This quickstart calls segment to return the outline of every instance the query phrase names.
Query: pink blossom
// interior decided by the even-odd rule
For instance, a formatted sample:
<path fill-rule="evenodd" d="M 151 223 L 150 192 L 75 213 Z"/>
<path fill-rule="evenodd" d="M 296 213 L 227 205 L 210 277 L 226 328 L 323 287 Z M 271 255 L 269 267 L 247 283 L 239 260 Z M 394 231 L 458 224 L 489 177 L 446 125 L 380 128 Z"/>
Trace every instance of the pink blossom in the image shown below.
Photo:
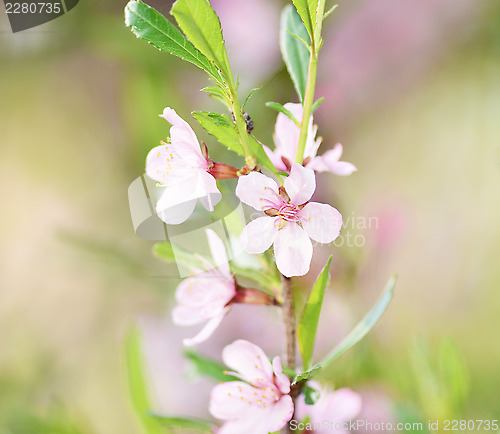
<path fill-rule="evenodd" d="M 213 164 L 207 157 L 202 154 L 197 137 L 187 122 L 177 115 L 175 111 L 167 106 L 161 116 L 173 125 L 170 130 L 170 143 L 163 142 L 160 146 L 153 148 L 149 153 L 146 159 L 146 174 L 165 189 L 156 205 L 156 211 L 159 217 L 167 224 L 179 224 L 187 220 L 193 212 L 198 198 L 208 211 L 213 211 L 214 207 L 221 199 L 221 194 L 218 189 L 215 178 L 208 172 Z"/>
<path fill-rule="evenodd" d="M 338 175 L 347 176 L 358 169 L 352 164 L 344 161 L 339 161 L 343 151 L 342 145 L 339 143 L 334 146 L 334 148 L 326 152 L 321 156 L 315 156 L 322 141 L 321 137 L 316 140 L 317 126 L 313 124 L 312 115 L 309 124 L 306 144 L 304 154 L 304 166 L 319 172 L 328 171 Z M 268 147 L 264 145 L 264 149 L 271 161 L 278 170 L 289 172 L 292 164 L 295 162 L 300 133 L 300 128 L 289 118 L 284 113 L 279 113 L 276 121 L 274 138 L 275 146 L 275 150 L 271 151 Z M 302 121 L 303 113 L 303 108 L 301 104 L 287 103 L 284 107 L 290 111 L 299 123 Z"/>
<path fill-rule="evenodd" d="M 361 396 L 347 388 L 339 389 L 333 392 L 321 388 L 318 383 L 312 381 L 307 384 L 320 391 L 320 397 L 314 405 L 306 405 L 303 394 L 297 398 L 296 405 L 295 416 L 297 420 L 302 420 L 308 417 L 311 429 L 306 432 L 331 432 L 330 426 L 333 426 L 336 433 L 345 434 L 351 433 L 348 429 L 337 429 L 335 426 L 339 427 L 348 422 L 359 414 L 361 410 L 362 402 Z M 328 421 L 328 430 L 325 425 L 324 421 Z"/>
<path fill-rule="evenodd" d="M 206 340 L 218 326 L 230 308 L 229 304 L 236 295 L 236 283 L 230 271 L 224 244 L 213 230 L 207 229 L 206 232 L 212 257 L 217 268 L 206 262 L 208 270 L 186 279 L 176 288 L 176 298 L 178 302 L 172 313 L 174 323 L 183 326 L 189 326 L 208 321 L 203 329 L 193 338 L 184 340 L 184 344 L 189 346 L 194 345 Z"/>
<path fill-rule="evenodd" d="M 248 175 L 240 177 L 236 190 L 236 194 L 242 202 L 260 211 L 264 211 L 266 216 L 260 217 L 249 223 L 243 230 L 240 236 L 240 240 L 245 250 L 252 254 L 261 254 L 274 243 L 274 249 L 276 264 L 281 273 L 287 277 L 304 275 L 309 271 L 313 250 L 311 239 L 321 243 L 330 243 L 338 237 L 342 224 L 342 216 L 339 211 L 329 205 L 309 201 L 313 194 L 316 186 L 315 175 L 313 171 L 298 164 L 293 164 L 290 174 L 284 181 L 284 186 L 279 187 L 275 181 L 261 173 L 253 172 Z"/>
<path fill-rule="evenodd" d="M 294 409 L 293 401 L 289 395 L 290 389 L 290 382 L 288 378 L 282 371 L 280 356 L 275 357 L 271 363 L 261 348 L 245 340 L 238 340 L 224 348 L 222 357 L 225 364 L 236 371 L 230 373 L 244 380 L 221 383 L 212 390 L 209 409 L 212 415 L 226 421 L 218 432 L 220 434 L 266 434 L 280 430 L 292 417 Z"/>

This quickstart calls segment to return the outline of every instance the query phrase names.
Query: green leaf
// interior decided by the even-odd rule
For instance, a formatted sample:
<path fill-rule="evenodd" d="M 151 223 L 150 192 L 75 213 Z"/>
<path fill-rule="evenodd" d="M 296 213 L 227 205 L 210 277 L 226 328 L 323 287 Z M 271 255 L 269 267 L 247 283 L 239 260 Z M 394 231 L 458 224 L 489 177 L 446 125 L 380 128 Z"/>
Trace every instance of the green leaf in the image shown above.
<path fill-rule="evenodd" d="M 264 105 L 284 114 L 291 120 L 300 128 L 301 126 L 300 122 L 296 119 L 292 113 L 282 105 L 276 102 L 268 102 Z"/>
<path fill-rule="evenodd" d="M 217 94 L 221 96 L 225 96 L 221 90 L 221 89 L 217 87 L 210 86 L 204 88 L 200 90 L 202 91 Z"/>
<path fill-rule="evenodd" d="M 229 149 L 243 156 L 245 155 L 241 147 L 238 134 L 234 122 L 226 115 L 216 113 L 200 111 L 196 111 L 191 114 L 209 134 L 215 137 L 218 141 Z"/>
<path fill-rule="evenodd" d="M 331 255 L 324 268 L 317 279 L 305 305 L 297 329 L 297 335 L 299 348 L 302 356 L 305 371 L 310 368 L 318 324 L 326 288 L 329 280 L 329 269 L 332 259 Z"/>
<path fill-rule="evenodd" d="M 126 370 L 131 398 L 133 406 L 141 421 L 145 430 L 149 434 L 158 434 L 163 432 L 156 423 L 149 415 L 152 408 L 149 396 L 149 391 L 145 371 L 142 346 L 142 337 L 139 329 L 133 329 L 127 335 L 125 343 L 125 354 Z"/>
<path fill-rule="evenodd" d="M 142 2 L 133 0 L 128 3 L 125 8 L 125 23 L 133 32 L 137 37 L 143 39 L 161 51 L 164 51 L 179 57 L 191 63 L 208 72 L 215 80 L 220 82 L 220 76 L 214 64 L 198 50 L 194 46 L 175 26 L 162 15 L 154 9 Z"/>
<path fill-rule="evenodd" d="M 252 280 L 260 285 L 264 288 L 268 290 L 272 290 L 280 287 L 281 285 L 279 280 L 274 276 L 269 273 L 266 273 L 265 271 L 253 268 L 242 268 L 230 262 L 230 267 L 232 272 L 238 276 Z"/>
<path fill-rule="evenodd" d="M 230 67 L 227 61 L 227 55 L 221 27 L 220 20 L 211 6 L 209 0 L 178 0 L 172 6 L 171 13 L 175 18 L 184 33 L 194 45 L 199 50 L 207 57 L 214 62 L 218 68 L 224 72 L 227 79 L 230 75 Z"/>
<path fill-rule="evenodd" d="M 191 364 L 191 370 L 190 374 L 196 377 L 201 376 L 208 376 L 220 382 L 235 381 L 240 381 L 240 379 L 226 373 L 226 367 L 218 362 L 205 357 L 193 350 L 185 350 L 185 355 Z"/>
<path fill-rule="evenodd" d="M 320 397 L 320 395 L 319 391 L 307 385 L 305 385 L 302 389 L 302 393 L 304 394 L 305 402 L 308 405 L 313 405 L 317 402 Z"/>
<path fill-rule="evenodd" d="M 280 45 L 283 58 L 293 82 L 300 100 L 304 101 L 307 82 L 310 57 L 310 52 L 304 43 L 296 38 L 301 39 L 310 45 L 311 38 L 298 13 L 292 5 L 287 5 L 283 10 L 281 17 L 280 32 Z"/>
<path fill-rule="evenodd" d="M 318 0 L 292 0 L 308 32 L 312 38 L 316 24 L 316 20 L 318 5 Z"/>
<path fill-rule="evenodd" d="M 469 388 L 469 373 L 463 355 L 455 341 L 450 338 L 444 340 L 440 347 L 439 358 L 439 372 L 438 374 L 442 384 L 440 395 L 446 397 L 450 407 L 455 415 L 461 414 L 465 403 Z"/>
<path fill-rule="evenodd" d="M 310 369 L 299 374 L 293 379 L 292 385 L 294 385 L 301 382 L 306 381 L 313 377 L 317 373 L 321 371 L 322 367 L 318 365 L 314 366 Z"/>
<path fill-rule="evenodd" d="M 184 249 L 177 245 L 175 245 L 175 255 L 174 252 L 174 248 L 170 242 L 159 242 L 154 245 L 153 250 L 154 254 L 159 258 L 169 263 L 173 263 L 178 265 L 182 265 L 190 268 L 205 269 L 205 265 L 202 259 L 198 254 L 192 253 Z"/>
<path fill-rule="evenodd" d="M 393 296 L 397 275 L 392 275 L 384 289 L 383 293 L 375 305 L 354 329 L 329 353 L 325 356 L 321 362 L 310 369 L 300 374 L 293 380 L 293 385 L 301 381 L 306 381 L 328 366 L 365 337 L 370 332 L 386 310 Z"/>
<path fill-rule="evenodd" d="M 171 417 L 165 416 L 158 414 L 154 413 L 150 415 L 158 422 L 158 424 L 162 427 L 169 430 L 165 432 L 172 432 L 171 430 L 177 431 L 175 430 L 185 430 L 188 432 L 192 433 L 193 431 L 203 433 L 213 433 L 212 429 L 213 425 L 212 423 L 200 420 L 183 418 L 179 417 Z"/>
<path fill-rule="evenodd" d="M 253 94 L 255 92 L 261 89 L 261 87 L 257 87 L 259 88 L 252 88 L 246 98 L 242 106 L 242 110 L 244 109 L 247 103 Z"/>
<path fill-rule="evenodd" d="M 280 175 L 279 175 L 277 170 L 268 157 L 263 148 L 263 144 L 259 141 L 251 134 L 249 137 L 250 144 L 252 151 L 256 158 L 259 165 L 266 168 L 274 174 L 279 179 L 281 179 Z"/>
<path fill-rule="evenodd" d="M 328 11 L 324 13 L 323 18 L 323 20 L 327 18 L 330 14 L 334 12 L 338 6 L 337 4 L 336 4 L 332 6 Z"/>
<path fill-rule="evenodd" d="M 315 101 L 312 107 L 312 113 L 322 104 L 325 99 L 326 98 L 322 97 Z"/>
<path fill-rule="evenodd" d="M 245 155 L 240 143 L 238 134 L 234 122 L 228 116 L 217 113 L 198 111 L 192 113 L 194 117 L 208 133 L 217 138 L 218 141 L 229 149 L 244 157 Z M 262 147 L 262 144 L 253 136 L 249 134 L 249 140 L 252 151 L 256 158 L 258 163 L 269 170 L 277 176 L 277 171 Z"/>

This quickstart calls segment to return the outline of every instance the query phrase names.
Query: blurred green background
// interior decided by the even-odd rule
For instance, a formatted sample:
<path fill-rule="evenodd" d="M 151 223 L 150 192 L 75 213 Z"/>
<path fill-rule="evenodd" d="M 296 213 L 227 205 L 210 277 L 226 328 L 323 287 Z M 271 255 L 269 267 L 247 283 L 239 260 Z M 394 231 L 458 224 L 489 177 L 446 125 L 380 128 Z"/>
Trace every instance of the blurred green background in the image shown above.
<path fill-rule="evenodd" d="M 369 228 L 347 226 L 345 232 L 361 235 L 362 245 L 334 247 L 333 280 L 329 296 L 336 309 L 326 313 L 323 333 L 318 339 L 318 355 L 340 339 L 373 303 L 391 272 L 399 273 L 396 297 L 387 315 L 369 338 L 337 363 L 323 379 L 361 391 L 372 416 L 404 420 L 500 418 L 500 321 L 500 3 L 483 0 L 427 0 L 416 3 L 409 0 L 344 1 L 327 23 L 319 73 L 318 96 L 328 97 L 315 116 L 327 151 L 339 140 L 344 146 L 344 160 L 353 162 L 360 170 L 348 178 L 319 175 L 317 198 L 331 203 L 354 221 L 375 217 L 377 224 Z M 177 280 L 151 252 L 152 243 L 135 237 L 129 215 L 127 187 L 143 171 L 146 153 L 168 135 L 168 125 L 158 115 L 166 105 L 175 108 L 205 141 L 215 159 L 242 164 L 200 130 L 188 113 L 194 110 L 224 110 L 198 90 L 209 83 L 201 72 L 135 38 L 123 24 L 123 1 L 82 0 L 74 10 L 51 23 L 12 35 L 5 13 L 0 12 L 0 118 L 2 223 L 0 229 L 0 432 L 8 434 L 35 433 L 89 433 L 108 434 L 141 432 L 130 406 L 123 364 L 123 336 L 137 320 L 153 330 L 159 344 L 168 346 L 156 355 L 153 339 L 149 346 L 151 377 L 155 377 L 159 409 L 181 411 L 179 398 L 207 385 L 169 391 L 172 377 L 182 377 L 183 364 L 172 365 L 168 360 L 180 358 L 179 338 L 162 337 L 162 327 L 174 334 L 167 320 Z M 235 71 L 240 73 L 243 94 L 253 87 L 262 86 L 246 107 L 256 125 L 254 134 L 270 145 L 276 113 L 263 105 L 267 101 L 296 101 L 294 90 L 279 57 L 278 36 L 279 14 L 284 2 L 211 1 L 221 18 Z M 311 280 L 323 266 L 328 248 L 317 249 Z M 149 2 L 167 14 L 170 2 Z M 219 347 L 230 342 L 220 330 Z"/>

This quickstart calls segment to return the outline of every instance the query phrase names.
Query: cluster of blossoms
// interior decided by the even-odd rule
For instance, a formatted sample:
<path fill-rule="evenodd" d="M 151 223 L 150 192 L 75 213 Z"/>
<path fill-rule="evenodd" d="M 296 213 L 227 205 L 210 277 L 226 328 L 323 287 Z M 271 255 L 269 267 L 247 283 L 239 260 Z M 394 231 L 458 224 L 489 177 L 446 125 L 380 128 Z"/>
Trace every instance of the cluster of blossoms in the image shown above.
<path fill-rule="evenodd" d="M 230 373 L 244 381 L 233 381 L 219 384 L 211 392 L 210 411 L 216 418 L 226 421 L 217 433 L 222 434 L 265 434 L 280 430 L 294 417 L 298 420 L 309 420 L 311 426 L 321 427 L 324 421 L 342 424 L 356 417 L 361 409 L 361 399 L 359 395 L 346 388 L 335 391 L 322 390 L 316 382 L 308 383 L 320 392 L 320 397 L 314 405 L 307 405 L 303 394 L 299 396 L 295 405 L 290 395 L 290 380 L 283 372 L 280 357 L 276 356 L 271 363 L 261 348 L 245 340 L 238 340 L 224 348 L 222 355 L 224 363 L 235 371 Z"/>
<path fill-rule="evenodd" d="M 241 202 L 267 214 L 249 223 L 240 236 L 241 243 L 248 252 L 254 254 L 264 253 L 273 243 L 277 267 L 282 274 L 288 277 L 304 275 L 309 271 L 313 251 L 311 239 L 320 243 L 330 243 L 338 237 L 342 224 L 342 217 L 338 210 L 326 204 L 309 202 L 316 189 L 315 171 L 328 171 L 341 175 L 349 175 L 356 169 L 351 163 L 339 161 L 343 148 L 338 144 L 322 156 L 315 156 L 322 139 L 315 139 L 317 128 L 310 120 L 305 153 L 304 165 L 293 164 L 299 142 L 300 128 L 282 113 L 278 114 L 274 138 L 276 149 L 264 148 L 276 168 L 289 173 L 281 187 L 274 179 L 255 171 L 241 177 L 237 168 L 221 163 L 215 163 L 209 158 L 206 144 L 201 146 L 192 128 L 168 106 L 161 116 L 171 123 L 170 141 L 152 149 L 146 158 L 146 174 L 165 189 L 155 207 L 158 215 L 166 224 L 179 224 L 184 222 L 192 215 L 198 199 L 208 211 L 213 211 L 222 196 L 217 186 L 216 179 L 239 178 L 236 193 Z M 298 119 L 302 118 L 302 105 L 289 103 L 284 106 Z"/>
<path fill-rule="evenodd" d="M 156 206 L 157 215 L 167 224 L 179 224 L 185 222 L 192 214 L 198 201 L 209 211 L 213 211 L 222 196 L 217 186 L 217 179 L 239 178 L 235 193 L 241 202 L 264 214 L 246 225 L 239 237 L 242 246 L 249 254 L 262 254 L 273 245 L 276 267 L 284 277 L 305 275 L 309 271 L 313 253 L 312 240 L 321 243 L 330 243 L 339 236 L 342 225 L 342 214 L 330 205 L 310 201 L 316 189 L 315 172 L 329 171 L 338 175 L 348 175 L 357 169 L 350 163 L 341 161 L 342 148 L 340 143 L 320 157 L 316 155 L 321 139 L 316 139 L 317 128 L 310 119 L 303 164 L 295 163 L 300 131 L 297 125 L 302 119 L 302 105 L 289 103 L 284 106 L 295 117 L 295 121 L 280 113 L 277 119 L 274 136 L 275 150 L 264 149 L 277 170 L 287 173 L 282 186 L 272 178 L 258 171 L 247 172 L 210 159 L 206 145 L 200 144 L 192 128 L 170 108 L 166 108 L 161 116 L 171 124 L 170 139 L 150 151 L 146 161 L 146 174 L 164 190 Z M 346 388 L 334 392 L 322 391 L 320 399 L 313 405 L 306 405 L 303 395 L 299 395 L 294 405 L 289 377 L 283 373 L 280 357 L 275 357 L 271 362 L 259 347 L 247 341 L 238 340 L 223 349 L 223 361 L 241 381 L 233 381 L 220 384 L 213 389 L 210 402 L 212 416 L 225 421 L 218 434 L 265 434 L 280 430 L 294 417 L 314 421 L 333 413 L 339 422 L 348 421 L 359 412 L 361 403 L 358 395 Z M 219 325 L 234 303 L 250 303 L 266 305 L 280 305 L 280 301 L 265 292 L 240 286 L 231 272 L 224 244 L 214 231 L 207 229 L 206 233 L 213 261 L 203 259 L 205 269 L 186 279 L 177 287 L 176 296 L 178 304 L 173 311 L 173 320 L 179 326 L 205 325 L 195 337 L 184 341 L 184 345 L 195 345 L 206 340 Z"/>

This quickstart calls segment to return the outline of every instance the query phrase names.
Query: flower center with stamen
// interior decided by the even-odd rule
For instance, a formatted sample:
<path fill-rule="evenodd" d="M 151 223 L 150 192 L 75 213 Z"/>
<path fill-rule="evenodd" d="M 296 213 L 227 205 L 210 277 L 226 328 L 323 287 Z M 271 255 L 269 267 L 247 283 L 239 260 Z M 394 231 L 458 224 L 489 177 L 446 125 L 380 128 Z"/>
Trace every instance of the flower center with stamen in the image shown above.
<path fill-rule="evenodd" d="M 289 203 L 285 203 L 279 208 L 278 212 L 278 216 L 283 220 L 289 221 L 292 222 L 299 222 L 300 220 L 298 213 L 299 208 Z"/>

